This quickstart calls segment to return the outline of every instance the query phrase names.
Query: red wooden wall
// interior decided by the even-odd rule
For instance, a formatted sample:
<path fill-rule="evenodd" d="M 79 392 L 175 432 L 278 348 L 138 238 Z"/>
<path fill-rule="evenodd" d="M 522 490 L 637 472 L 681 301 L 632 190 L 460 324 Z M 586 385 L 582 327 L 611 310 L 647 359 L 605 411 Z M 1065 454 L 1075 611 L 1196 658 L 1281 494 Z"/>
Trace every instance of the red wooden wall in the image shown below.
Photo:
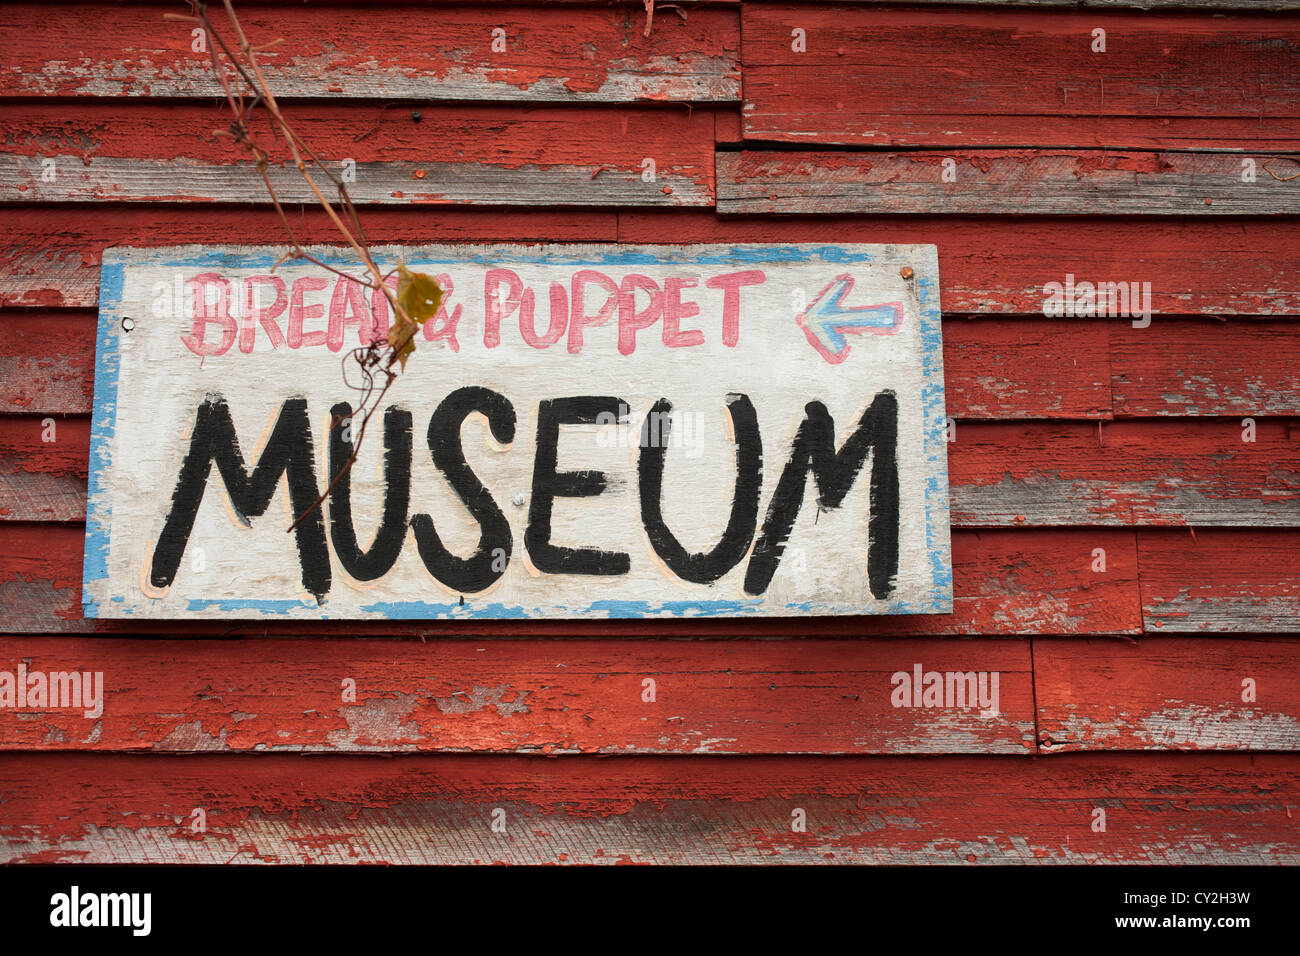
<path fill-rule="evenodd" d="M 648 14 L 641 3 L 237 3 L 256 43 L 282 36 L 270 73 L 290 120 L 321 155 L 357 160 L 356 197 L 371 241 L 810 241 L 935 243 L 939 248 L 950 447 L 956 613 L 942 617 L 618 622 L 159 624 L 83 620 L 79 596 L 99 261 L 105 246 L 281 242 L 282 228 L 240 152 L 211 133 L 227 121 L 187 27 L 161 18 L 180 4 L 43 2 L 0 6 L 0 666 L 104 671 L 108 697 L 102 718 L 0 709 L 0 861 L 341 862 L 1300 862 L 1300 160 L 1300 4 L 1286 0 L 1085 0 L 1081 3 L 683 3 Z M 1002 713 L 891 707 L 891 673 L 924 669 L 999 672 Z M 1044 317 L 1043 286 L 1069 274 L 1092 281 L 1150 282 L 1155 319 Z M 294 209 L 306 241 L 336 240 L 321 213 Z M 492 28 L 505 29 L 507 52 L 491 52 Z M 341 703 L 340 682 L 352 678 L 358 700 Z"/>

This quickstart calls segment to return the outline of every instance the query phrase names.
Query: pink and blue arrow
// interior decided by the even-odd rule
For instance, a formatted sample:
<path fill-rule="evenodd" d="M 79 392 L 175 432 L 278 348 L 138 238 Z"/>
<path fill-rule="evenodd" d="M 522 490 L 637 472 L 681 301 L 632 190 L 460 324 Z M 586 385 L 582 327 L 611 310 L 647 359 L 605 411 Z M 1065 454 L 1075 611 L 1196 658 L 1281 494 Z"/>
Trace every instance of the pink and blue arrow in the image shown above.
<path fill-rule="evenodd" d="M 872 305 L 846 306 L 842 302 L 854 286 L 854 280 L 850 274 L 843 274 L 832 280 L 796 318 L 811 345 L 831 364 L 840 364 L 847 356 L 850 348 L 844 334 L 894 334 L 901 325 L 903 316 L 902 303 L 898 301 Z"/>

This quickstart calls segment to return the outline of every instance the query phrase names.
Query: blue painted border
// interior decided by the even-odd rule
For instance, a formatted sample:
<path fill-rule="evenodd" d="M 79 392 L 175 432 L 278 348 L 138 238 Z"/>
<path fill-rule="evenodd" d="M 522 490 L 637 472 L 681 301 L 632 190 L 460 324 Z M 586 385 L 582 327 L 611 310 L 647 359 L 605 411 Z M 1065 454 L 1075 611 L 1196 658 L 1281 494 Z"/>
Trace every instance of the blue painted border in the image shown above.
<path fill-rule="evenodd" d="M 97 325 L 93 408 L 89 464 L 85 546 L 83 564 L 82 606 L 85 619 L 99 617 L 99 605 L 91 590 L 92 582 L 108 580 L 108 563 L 111 527 L 111 505 L 106 492 L 105 482 L 115 430 L 120 366 L 118 336 L 127 257 L 110 248 L 103 252 Z"/>
<path fill-rule="evenodd" d="M 923 450 L 931 470 L 925 489 L 926 538 L 934 596 L 924 603 L 892 602 L 884 614 L 950 614 L 953 606 L 944 381 L 936 246 L 919 245 L 923 260 L 904 263 L 913 269 L 921 322 L 922 356 Z M 98 323 L 82 601 L 84 617 L 97 618 L 100 606 L 90 591 L 92 582 L 106 580 L 112 510 L 103 484 L 114 438 L 120 361 L 118 337 L 126 267 L 134 252 L 153 260 L 163 249 L 109 249 L 103 255 Z M 529 246 L 470 244 L 475 251 L 467 255 L 448 245 L 413 246 L 408 251 L 429 250 L 435 254 L 413 257 L 409 264 L 501 263 L 606 266 L 690 263 L 713 265 L 821 262 L 837 264 L 870 263 L 883 258 L 882 254 L 831 245 L 685 245 L 661 255 L 610 244 L 607 251 L 594 255 L 590 245 L 580 253 L 529 251 Z M 362 606 L 362 613 L 390 619 L 520 619 L 590 617 L 615 618 L 741 616 L 760 614 L 761 598 L 737 600 L 682 600 L 653 605 L 643 601 L 603 600 L 565 615 L 499 603 L 383 602 Z M 178 248 L 179 256 L 165 260 L 168 265 L 201 268 L 270 268 L 282 255 L 278 249 L 217 249 L 194 246 Z M 194 600 L 189 601 L 186 611 L 249 611 L 261 615 L 293 617 L 300 609 L 314 619 L 330 619 L 327 600 L 322 607 L 295 600 Z M 841 606 L 808 602 L 761 610 L 765 618 L 805 614 L 845 614 Z M 307 251 L 328 265 L 356 267 L 355 256 L 343 250 L 313 247 Z M 409 247 L 387 246 L 372 249 L 381 263 L 388 252 Z"/>

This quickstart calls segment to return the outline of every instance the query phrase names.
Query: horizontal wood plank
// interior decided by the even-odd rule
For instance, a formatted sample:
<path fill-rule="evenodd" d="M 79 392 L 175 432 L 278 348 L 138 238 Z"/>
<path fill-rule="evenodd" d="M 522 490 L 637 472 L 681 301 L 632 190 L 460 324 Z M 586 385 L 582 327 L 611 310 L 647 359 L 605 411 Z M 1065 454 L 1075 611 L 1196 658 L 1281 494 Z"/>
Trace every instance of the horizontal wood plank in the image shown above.
<path fill-rule="evenodd" d="M 286 115 L 298 136 L 340 177 L 351 176 L 347 191 L 356 204 L 543 206 L 685 206 L 713 204 L 714 124 L 711 109 L 673 110 L 628 106 L 616 112 L 588 106 L 523 109 L 498 106 L 432 105 L 420 109 L 418 122 L 410 110 L 351 103 L 324 105 L 312 102 L 286 107 Z M 51 202 L 270 203 L 269 192 L 246 150 L 217 133 L 229 122 L 226 114 L 187 103 L 131 103 L 99 99 L 79 103 L 72 113 L 25 101 L 0 106 L 0 202 Z M 314 202 L 314 198 L 263 114 L 249 128 L 272 158 L 266 173 L 284 203 Z M 331 198 L 337 193 L 319 170 L 317 182 Z"/>
<path fill-rule="evenodd" d="M 819 242 L 831 237 L 840 242 L 934 243 L 939 249 L 941 302 L 945 313 L 1042 315 L 1048 282 L 1065 283 L 1068 274 L 1092 282 L 1150 282 L 1152 311 L 1157 315 L 1224 314 L 1283 316 L 1300 315 L 1300 218 L 1210 217 L 1198 219 L 1145 217 L 1047 218 L 923 216 L 913 217 L 718 217 L 711 213 L 691 210 L 661 211 L 622 211 L 617 222 L 620 242 Z"/>
<path fill-rule="evenodd" d="M 412 25 L 412 11 L 395 3 L 368 6 L 361 30 L 353 16 L 306 7 L 252 2 L 235 6 L 244 31 L 253 45 L 283 40 L 259 56 L 269 87 L 281 101 L 299 98 L 554 102 L 725 102 L 739 99 L 739 20 L 734 9 L 703 7 L 685 17 L 662 15 L 648 37 L 644 32 L 645 10 L 640 6 L 552 7 L 536 4 L 501 8 L 449 7 L 439 10 L 428 31 Z M 152 6 L 10 4 L 0 7 L 0 34 L 22 37 L 0 74 L 0 96 L 155 97 L 213 97 L 223 95 L 207 50 L 193 51 L 192 23 L 163 20 L 164 11 Z M 219 3 L 208 10 L 218 32 L 232 45 L 236 37 Z"/>
<path fill-rule="evenodd" d="M 1079 320 L 1064 329 L 1059 320 L 1040 317 L 1020 317 L 1013 319 L 945 316 L 942 328 L 944 353 L 945 405 L 948 417 L 961 420 L 1046 419 L 1107 419 L 1111 417 L 1107 326 L 1104 322 Z"/>
<path fill-rule="evenodd" d="M 157 246 L 191 243 L 203 236 L 222 243 L 289 241 L 285 228 L 273 208 L 108 206 L 93 207 L 38 205 L 0 205 L 0 263 L 0 307 L 45 308 L 97 308 L 103 249 L 113 245 Z M 425 208 L 382 206 L 367 209 L 362 223 L 372 243 L 610 241 L 617 239 L 617 214 L 612 210 L 586 209 L 561 212 L 520 208 L 507 210 L 479 207 L 439 207 L 435 212 Z M 322 209 L 313 206 L 289 207 L 290 222 L 301 244 L 339 243 L 343 240 Z"/>
<path fill-rule="evenodd" d="M 1254 425 L 1254 441 L 1243 441 L 1243 428 L 1235 421 L 1160 420 L 1105 423 L 959 423 L 948 452 L 953 524 L 957 526 L 1147 525 L 1255 527 L 1300 527 L 1300 437 L 1285 420 L 1261 420 Z"/>
<path fill-rule="evenodd" d="M 718 152 L 717 157 L 717 207 L 719 214 L 853 214 L 876 215 L 904 214 L 1181 215 L 1279 215 L 1300 213 L 1300 161 L 1274 156 L 1270 169 L 1277 167 L 1277 178 L 1265 173 L 1253 182 L 1242 182 L 1242 157 L 1229 153 L 1027 150 L 941 151 L 923 150 L 911 152 Z"/>
<path fill-rule="evenodd" d="M 64 418 L 26 416 L 22 417 L 0 416 L 0 520 L 84 522 L 86 515 L 87 475 L 90 436 L 90 419 L 83 416 Z"/>
<path fill-rule="evenodd" d="M 952 635 L 1133 634 L 1141 631 L 1135 540 L 1131 528 L 954 531 L 953 536 L 954 614 L 876 617 L 680 619 L 673 632 L 680 636 L 806 636 L 827 637 Z M 0 522 L 0 633 L 175 634 L 175 624 L 128 620 L 86 620 L 80 611 L 84 528 L 74 525 Z M 565 621 L 470 621 L 462 622 L 324 621 L 186 622 L 186 635 L 357 635 L 615 637 L 663 635 L 663 621 L 613 621 L 592 619 Z M 1094 548 L 1107 550 L 1107 571 L 1092 571 Z"/>
<path fill-rule="evenodd" d="M 0 862 L 339 863 L 983 863 L 1300 864 L 1300 832 L 1291 819 L 1300 796 L 1300 756 L 1267 754 L 1067 755 L 1030 761 L 1014 757 L 605 757 L 426 755 L 309 757 L 277 754 L 204 756 L 0 754 Z M 1105 811 L 1104 832 L 1093 832 L 1098 809 Z M 204 832 L 195 832 L 196 808 L 203 812 Z M 807 829 L 793 831 L 801 810 Z"/>
<path fill-rule="evenodd" d="M 37 315 L 21 314 L 0 315 L 0 407 L 4 412 L 39 415 L 58 414 L 89 414 L 93 397 L 96 318 L 89 312 L 65 311 Z"/>
<path fill-rule="evenodd" d="M 1116 323 L 1108 325 L 1111 386 L 1116 416 L 1196 416 L 1229 415 L 1247 417 L 1267 415 L 1300 415 L 1300 340 L 1288 322 L 1228 322 L 1206 319 L 1181 321 L 1156 320 L 1148 329 L 1134 329 L 1129 325 Z"/>
<path fill-rule="evenodd" d="M 744 120 L 746 139 L 814 144 L 929 147 L 1030 146 L 1050 147 L 1295 149 L 1300 136 L 1300 16 L 1192 13 L 1112 13 L 1095 10 L 974 9 L 858 6 L 747 4 L 742 6 Z M 1094 52 L 1094 30 L 1105 30 L 1106 52 Z M 796 30 L 803 30 L 804 52 L 799 52 Z"/>
<path fill-rule="evenodd" d="M 87 718 L 86 707 L 0 709 L 0 749 L 124 751 L 445 751 L 626 754 L 903 753 L 1023 753 L 1034 748 L 1034 705 L 1027 640 L 604 641 L 538 640 L 493 642 L 357 640 L 153 641 L 40 638 L 0 640 L 0 669 L 11 672 L 25 659 L 28 671 L 102 673 L 102 714 Z M 894 706 L 894 674 L 905 673 L 909 688 L 918 663 L 924 672 L 984 673 L 984 690 L 996 692 L 996 713 L 985 713 L 974 696 L 948 699 L 933 707 Z M 353 681 L 354 699 L 344 700 L 344 681 Z"/>
<path fill-rule="evenodd" d="M 1252 532 L 1209 529 L 1193 533 L 1143 529 L 1137 532 L 1144 621 L 1147 629 L 1168 633 L 1224 632 L 1231 633 L 1284 633 L 1300 631 L 1300 596 L 1295 585 L 1300 578 L 1300 531 L 1265 529 Z"/>
<path fill-rule="evenodd" d="M 1040 750 L 1050 753 L 1081 750 L 1217 750 L 1300 751 L 1300 645 L 1295 638 L 1259 639 L 1147 637 L 1138 642 L 1092 639 L 1039 639 L 1034 642 L 1034 678 Z"/>

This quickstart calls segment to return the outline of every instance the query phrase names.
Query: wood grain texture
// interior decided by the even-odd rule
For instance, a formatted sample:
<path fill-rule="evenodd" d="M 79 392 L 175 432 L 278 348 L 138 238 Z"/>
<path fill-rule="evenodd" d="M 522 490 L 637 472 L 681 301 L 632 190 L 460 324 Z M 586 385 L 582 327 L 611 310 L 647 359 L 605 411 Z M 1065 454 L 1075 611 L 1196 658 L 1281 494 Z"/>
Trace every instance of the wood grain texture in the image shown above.
<path fill-rule="evenodd" d="M 1103 217 L 1098 218 L 939 216 L 897 217 L 718 217 L 709 212 L 681 210 L 672 212 L 628 211 L 618 214 L 618 239 L 623 242 L 787 241 L 791 242 L 850 241 L 934 243 L 939 249 L 941 300 L 945 313 L 1042 315 L 1047 282 L 1064 282 L 1068 273 L 1078 280 L 1151 282 L 1152 306 L 1156 315 L 1225 314 L 1284 316 L 1300 315 L 1300 218 L 1216 217 L 1191 218 Z"/>
<path fill-rule="evenodd" d="M 126 205 L 66 206 L 44 204 L 0 205 L 0 299 L 0 307 L 47 308 L 97 308 L 103 249 L 115 245 L 174 245 L 205 237 L 224 242 L 264 243 L 271 237 L 286 240 L 285 229 L 274 210 L 267 207 L 235 208 L 184 206 L 155 207 Z M 427 208 L 380 206 L 366 210 L 365 227 L 372 242 L 576 241 L 614 241 L 617 237 L 616 211 L 595 209 L 556 211 L 519 208 L 506 210 L 478 207 L 440 207 L 434 214 Z M 319 207 L 289 207 L 290 221 L 300 242 L 310 244 L 340 241 L 337 231 Z"/>
<path fill-rule="evenodd" d="M 1034 679 L 1040 751 L 1050 753 L 1081 750 L 1213 750 L 1300 751 L 1300 646 L 1294 638 L 1260 639 L 1145 637 L 1138 642 L 1094 639 L 1041 639 L 1034 642 Z M 1243 700 L 1246 679 L 1254 681 L 1253 700 Z"/>
<path fill-rule="evenodd" d="M 439 205 L 472 203 L 507 206 L 571 206 L 712 205 L 714 126 L 711 109 L 671 110 L 630 106 L 615 112 L 587 106 L 524 110 L 500 106 L 431 105 L 421 109 L 418 123 L 407 109 L 384 109 L 373 104 L 295 104 L 289 117 L 296 133 L 343 176 L 347 159 L 355 162 L 355 181 L 346 185 L 357 204 Z M 7 146 L 0 160 L 0 202 L 270 202 L 263 180 L 241 147 L 213 130 L 223 120 L 209 108 L 174 102 L 127 103 L 97 99 L 79 103 L 75 111 L 56 111 L 25 101 L 0 105 L 0 138 Z M 313 202 L 313 194 L 276 141 L 266 116 L 249 123 L 253 136 L 271 152 L 270 179 L 284 202 Z M 643 179 L 645 159 L 654 161 L 654 181 Z"/>
<path fill-rule="evenodd" d="M 333 863 L 968 863 L 1293 864 L 1300 862 L 1300 839 L 1292 816 L 1300 799 L 1300 755 L 1065 755 L 1034 761 L 1013 757 L 583 757 L 433 755 L 341 756 L 320 761 L 295 755 L 22 755 L 0 755 L 0 796 L 7 810 L 0 820 L 0 860 L 18 862 Z M 206 833 L 189 829 L 196 807 L 206 814 Z M 1092 832 L 1094 810 L 1106 811 L 1106 832 Z M 806 814 L 806 832 L 791 832 L 795 811 Z M 497 810 L 504 812 L 504 833 L 491 828 Z"/>
<path fill-rule="evenodd" d="M 1242 442 L 1243 430 L 1238 421 L 1117 421 L 1105 424 L 977 421 L 959 423 L 948 449 L 952 524 L 965 528 L 1084 526 L 1300 527 L 1300 440 L 1286 420 L 1261 420 L 1255 423 L 1255 442 Z M 82 521 L 85 517 L 89 422 L 84 416 L 57 419 L 54 444 L 44 441 L 46 418 L 0 416 L 0 487 L 6 491 L 0 521 Z"/>
<path fill-rule="evenodd" d="M 673 624 L 677 636 L 852 636 L 1137 634 L 1141 629 L 1135 535 L 1131 529 L 1070 529 L 957 531 L 953 532 L 954 614 L 865 617 L 679 620 Z M 83 528 L 72 525 L 0 522 L 0 627 L 3 633 L 176 634 L 175 625 L 163 622 L 87 620 L 81 616 Z M 259 621 L 241 625 L 236 622 L 187 622 L 186 635 L 293 635 L 550 636 L 663 636 L 664 623 L 607 620 L 418 622 L 378 621 L 345 622 Z M 1099 547 L 1107 550 L 1107 572 L 1094 574 L 1092 550 Z"/>
<path fill-rule="evenodd" d="M 1079 423 L 974 423 L 957 425 L 955 442 L 949 444 L 949 470 L 953 521 L 956 526 L 1146 525 L 1263 527 L 1300 527 L 1300 442 L 1286 420 L 1260 420 L 1255 427 L 1255 442 L 1243 442 L 1243 428 L 1235 421 L 1160 420 L 1089 424 Z"/>
<path fill-rule="evenodd" d="M 744 122 L 746 139 L 814 144 L 941 147 L 1014 146 L 1051 147 L 1293 149 L 1300 140 L 1300 18 L 1293 15 L 1125 14 L 1094 10 L 936 9 L 747 4 L 742 6 Z M 1094 29 L 1106 30 L 1106 53 L 1092 52 Z M 806 53 L 792 50 L 794 28 L 806 31 Z"/>
<path fill-rule="evenodd" d="M 95 315 L 85 312 L 65 311 L 38 315 L 14 314 L 0 316 L 0 407 L 4 412 L 36 415 L 57 414 L 84 414 L 89 412 L 93 394 Z"/>
<path fill-rule="evenodd" d="M 660 16 L 649 37 L 644 35 L 645 10 L 640 7 L 549 7 L 537 4 L 501 8 L 445 7 L 423 29 L 402 4 L 373 5 L 364 11 L 364 30 L 351 15 L 285 4 L 240 3 L 235 10 L 252 44 L 284 40 L 261 58 L 269 85 L 279 101 L 301 98 L 551 102 L 719 102 L 739 99 L 739 20 L 735 9 L 702 7 L 685 17 Z M 0 35 L 13 39 L 0 47 L 0 96 L 221 97 L 208 53 L 192 51 L 191 24 L 165 20 L 156 6 L 10 4 L 0 9 Z M 231 43 L 235 36 L 219 3 L 209 10 L 215 27 Z M 505 31 L 494 51 L 494 29 Z"/>
<path fill-rule="evenodd" d="M 1300 631 L 1300 597 L 1295 586 L 1300 577 L 1300 532 L 1266 528 L 1251 534 L 1215 528 L 1193 533 L 1142 529 L 1137 534 L 1144 622 L 1147 629 L 1168 633 L 1284 633 Z"/>
<path fill-rule="evenodd" d="M 1111 386 L 1116 416 L 1195 416 L 1228 415 L 1247 417 L 1267 415 L 1300 415 L 1300 340 L 1287 322 L 1242 323 L 1211 320 L 1178 321 L 1156 321 L 1145 331 L 1120 324 L 1108 325 Z"/>
<path fill-rule="evenodd" d="M 1273 157 L 1269 167 L 1278 174 L 1242 182 L 1243 157 L 1229 153 L 1033 150 L 1013 150 L 881 152 L 718 152 L 717 157 L 717 207 L 719 214 L 928 214 L 1157 215 L 1279 215 L 1300 213 L 1300 179 L 1284 179 L 1300 172 L 1300 163 L 1287 157 Z M 945 170 L 954 180 L 945 182 Z"/>
<path fill-rule="evenodd" d="M 87 719 L 83 709 L 0 710 L 0 750 L 405 752 L 434 751 L 564 754 L 1023 753 L 1034 748 L 1034 710 L 1028 640 L 603 641 L 413 641 L 367 640 L 151 641 L 42 638 L 0 641 L 0 670 L 12 671 L 24 659 L 29 671 L 103 673 L 103 716 Z M 905 672 L 910 683 L 915 663 L 926 672 L 997 672 L 997 714 L 984 715 L 978 706 L 894 707 L 892 674 Z M 355 680 L 355 702 L 342 702 L 342 683 Z M 654 701 L 644 700 L 646 679 L 654 681 Z"/>
<path fill-rule="evenodd" d="M 0 416 L 0 520 L 85 522 L 86 483 L 91 421 L 85 417 L 53 418 Z"/>
<path fill-rule="evenodd" d="M 1050 419 L 1110 419 L 1111 397 L 1107 325 L 1100 321 L 1077 320 L 1064 328 L 1058 320 L 1039 317 L 1019 317 L 1013 320 L 948 315 L 943 321 L 945 404 L 949 417 L 960 420 Z"/>

